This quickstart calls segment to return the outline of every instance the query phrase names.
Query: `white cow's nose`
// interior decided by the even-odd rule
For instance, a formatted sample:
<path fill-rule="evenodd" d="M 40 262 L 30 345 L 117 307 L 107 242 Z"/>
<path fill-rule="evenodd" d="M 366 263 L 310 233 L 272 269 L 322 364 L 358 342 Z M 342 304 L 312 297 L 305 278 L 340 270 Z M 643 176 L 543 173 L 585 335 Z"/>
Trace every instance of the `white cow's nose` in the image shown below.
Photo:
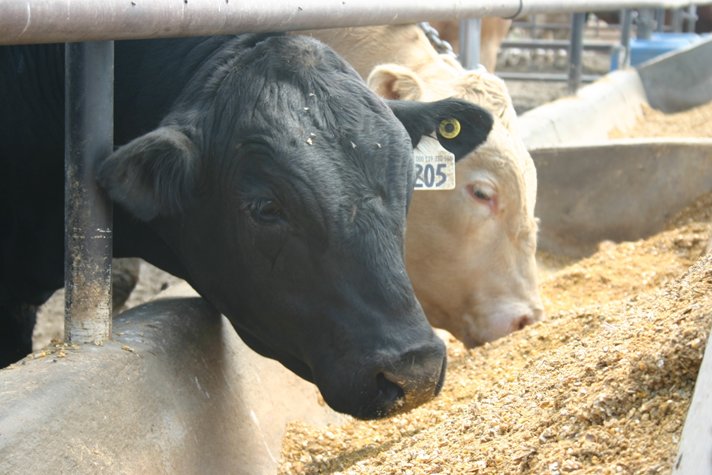
<path fill-rule="evenodd" d="M 524 328 L 526 326 L 532 323 L 533 323 L 533 318 L 528 315 L 524 315 L 519 317 L 513 322 L 512 327 L 513 325 L 513 330 L 520 330 Z"/>
<path fill-rule="evenodd" d="M 542 318 L 543 314 L 543 310 L 539 308 L 533 308 L 530 314 L 525 314 L 520 316 L 513 321 L 512 326 L 513 330 L 520 330 L 529 325 L 538 321 Z"/>

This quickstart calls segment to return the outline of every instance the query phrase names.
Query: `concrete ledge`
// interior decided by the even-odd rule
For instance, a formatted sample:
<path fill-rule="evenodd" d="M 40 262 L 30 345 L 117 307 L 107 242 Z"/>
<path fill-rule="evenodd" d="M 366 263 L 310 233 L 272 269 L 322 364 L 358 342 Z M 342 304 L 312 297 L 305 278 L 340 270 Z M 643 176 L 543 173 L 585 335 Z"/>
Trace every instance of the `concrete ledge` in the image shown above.
<path fill-rule="evenodd" d="M 343 422 L 343 417 L 321 404 L 316 387 L 301 380 L 274 361 L 258 356 L 243 344 L 227 321 L 200 298 L 176 298 L 152 302 L 126 312 L 113 321 L 115 340 L 101 347 L 89 345 L 52 352 L 37 358 L 30 357 L 0 372 L 0 473 L 35 474 L 50 470 L 57 473 L 221 473 L 258 474 L 275 472 L 285 425 L 290 420 L 303 420 L 318 424 Z"/>
<path fill-rule="evenodd" d="M 518 122 L 525 145 L 529 148 L 549 147 L 561 144 L 572 145 L 607 140 L 609 131 L 615 128 L 623 129 L 634 124 L 641 111 L 642 104 L 646 102 L 645 91 L 636 70 L 626 70 L 611 73 L 592 84 L 581 88 L 576 95 L 560 99 L 528 111 L 521 116 Z"/>
<path fill-rule="evenodd" d="M 557 100 L 524 113 L 518 120 L 524 142 L 528 148 L 551 147 L 557 145 L 575 145 L 608 140 L 608 133 L 615 128 L 624 129 L 634 124 L 641 112 L 642 104 L 646 103 L 655 108 L 669 113 L 683 110 L 712 100 L 712 38 L 684 49 L 669 53 L 633 69 L 612 72 L 594 83 L 580 89 L 575 95 Z"/>
<path fill-rule="evenodd" d="M 677 459 L 672 471 L 672 475 L 709 475 L 712 471 L 712 334 L 710 334 L 696 382 L 692 400 L 688 412 L 681 436 Z"/>
<path fill-rule="evenodd" d="M 712 139 L 636 139 L 612 141 L 602 144 L 557 147 L 530 150 L 537 169 L 538 181 L 538 194 L 535 215 L 541 219 L 539 247 L 549 252 L 576 257 L 580 257 L 594 253 L 601 240 L 637 240 L 659 232 L 670 217 L 703 194 L 712 190 Z"/>
<path fill-rule="evenodd" d="M 663 55 L 640 66 L 638 70 L 650 106 L 667 113 L 677 112 L 712 101 L 712 34 L 708 39 L 683 49 Z"/>

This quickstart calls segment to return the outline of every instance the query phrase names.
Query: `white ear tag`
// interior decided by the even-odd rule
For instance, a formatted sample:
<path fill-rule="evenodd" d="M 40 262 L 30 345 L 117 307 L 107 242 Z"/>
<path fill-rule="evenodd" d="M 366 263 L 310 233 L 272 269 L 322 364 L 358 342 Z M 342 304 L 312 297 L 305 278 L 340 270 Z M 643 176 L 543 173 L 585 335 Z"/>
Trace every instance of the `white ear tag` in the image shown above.
<path fill-rule="evenodd" d="M 414 151 L 414 159 L 416 176 L 414 190 L 450 190 L 455 188 L 455 159 L 454 155 L 442 147 L 436 138 L 429 136 L 422 136 L 420 141 Z"/>

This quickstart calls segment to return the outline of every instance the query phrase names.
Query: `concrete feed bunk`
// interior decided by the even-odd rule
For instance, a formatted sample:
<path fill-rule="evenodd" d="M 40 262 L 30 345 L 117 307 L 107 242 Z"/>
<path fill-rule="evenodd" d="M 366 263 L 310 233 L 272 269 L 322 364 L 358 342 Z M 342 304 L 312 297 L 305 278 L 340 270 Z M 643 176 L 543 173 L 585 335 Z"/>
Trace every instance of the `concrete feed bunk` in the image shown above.
<path fill-rule="evenodd" d="M 545 321 L 469 353 L 452 341 L 450 371 L 442 397 L 408 414 L 380 423 L 346 422 L 321 404 L 314 389 L 273 362 L 257 357 L 244 346 L 227 323 L 198 300 L 155 302 L 127 312 L 115 324 L 115 341 L 102 347 L 54 348 L 0 372 L 0 473 L 35 473 L 49 466 L 60 472 L 189 473 L 275 473 L 285 425 L 291 420 L 307 423 L 290 429 L 281 467 L 283 473 L 353 472 L 360 473 L 457 472 L 461 470 L 502 473 L 510 469 L 562 471 L 596 467 L 633 472 L 638 468 L 619 464 L 615 458 L 637 450 L 629 440 L 625 418 L 630 412 L 654 440 L 679 437 L 679 424 L 654 429 L 666 414 L 685 414 L 711 319 L 711 257 L 700 258 L 710 234 L 707 197 L 685 217 L 675 214 L 712 187 L 712 156 L 709 141 L 619 142 L 601 145 L 613 128 L 624 130 L 634 124 L 644 105 L 676 104 L 667 109 L 673 111 L 712 100 L 712 65 L 698 58 L 712 56 L 712 43 L 708 42 L 635 71 L 618 72 L 566 99 L 524 114 L 521 122 L 538 167 L 542 249 L 565 261 L 595 253 L 588 261 L 558 270 L 543 282 L 550 317 Z M 638 239 L 660 232 L 666 224 L 674 228 L 640 243 L 597 244 L 601 239 Z M 663 471 L 670 469 L 670 453 L 654 463 Z M 658 193 L 638 197 L 654 179 Z M 641 223 L 633 225 L 632 205 L 640 209 Z M 673 175 L 677 183 L 668 194 L 661 193 Z M 664 271 L 650 266 L 664 260 L 670 266 Z M 676 88 L 656 84 L 659 76 Z M 666 314 L 675 321 L 675 328 L 666 326 Z M 580 408 L 569 406 L 574 399 L 582 401 Z M 646 447 L 648 459 L 659 455 Z M 630 280 L 641 284 L 630 292 Z"/>
<path fill-rule="evenodd" d="M 114 340 L 102 346 L 54 345 L 0 371 L 0 473 L 24 474 L 40 473 L 50 467 L 58 473 L 254 473 L 267 473 L 276 466 L 284 426 L 290 420 L 307 420 L 316 425 L 342 421 L 342 416 L 327 409 L 314 386 L 305 382 L 274 361 L 259 357 L 240 340 L 227 320 L 196 296 L 184 283 L 172 288 L 165 297 L 180 296 L 146 304 L 127 311 L 114 320 Z"/>

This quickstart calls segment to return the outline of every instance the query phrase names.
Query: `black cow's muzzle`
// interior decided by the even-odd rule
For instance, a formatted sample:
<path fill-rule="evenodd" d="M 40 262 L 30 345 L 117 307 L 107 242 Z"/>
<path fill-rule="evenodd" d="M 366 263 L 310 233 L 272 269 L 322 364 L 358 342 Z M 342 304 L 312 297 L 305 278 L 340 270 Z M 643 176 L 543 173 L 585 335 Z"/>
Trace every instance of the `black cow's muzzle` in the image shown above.
<path fill-rule="evenodd" d="M 390 416 L 410 410 L 434 398 L 441 391 L 444 381 L 447 362 L 444 342 L 434 335 L 427 343 L 400 353 L 391 353 L 387 356 L 379 355 L 359 358 L 357 371 L 348 375 L 342 372 L 338 375 L 333 375 L 334 367 L 327 371 L 326 380 L 318 375 L 316 383 L 328 404 L 335 410 L 349 414 L 360 419 L 376 419 Z"/>
<path fill-rule="evenodd" d="M 389 416 L 401 412 L 407 411 L 428 401 L 438 394 L 442 388 L 446 372 L 447 360 L 445 355 L 433 354 L 422 361 L 420 355 L 405 354 L 399 361 L 401 366 L 378 374 L 377 381 L 380 389 L 390 387 L 390 389 L 384 390 L 383 407 L 378 410 L 376 417 Z M 397 394 L 397 398 L 388 397 Z M 423 361 L 419 364 L 413 362 Z"/>

